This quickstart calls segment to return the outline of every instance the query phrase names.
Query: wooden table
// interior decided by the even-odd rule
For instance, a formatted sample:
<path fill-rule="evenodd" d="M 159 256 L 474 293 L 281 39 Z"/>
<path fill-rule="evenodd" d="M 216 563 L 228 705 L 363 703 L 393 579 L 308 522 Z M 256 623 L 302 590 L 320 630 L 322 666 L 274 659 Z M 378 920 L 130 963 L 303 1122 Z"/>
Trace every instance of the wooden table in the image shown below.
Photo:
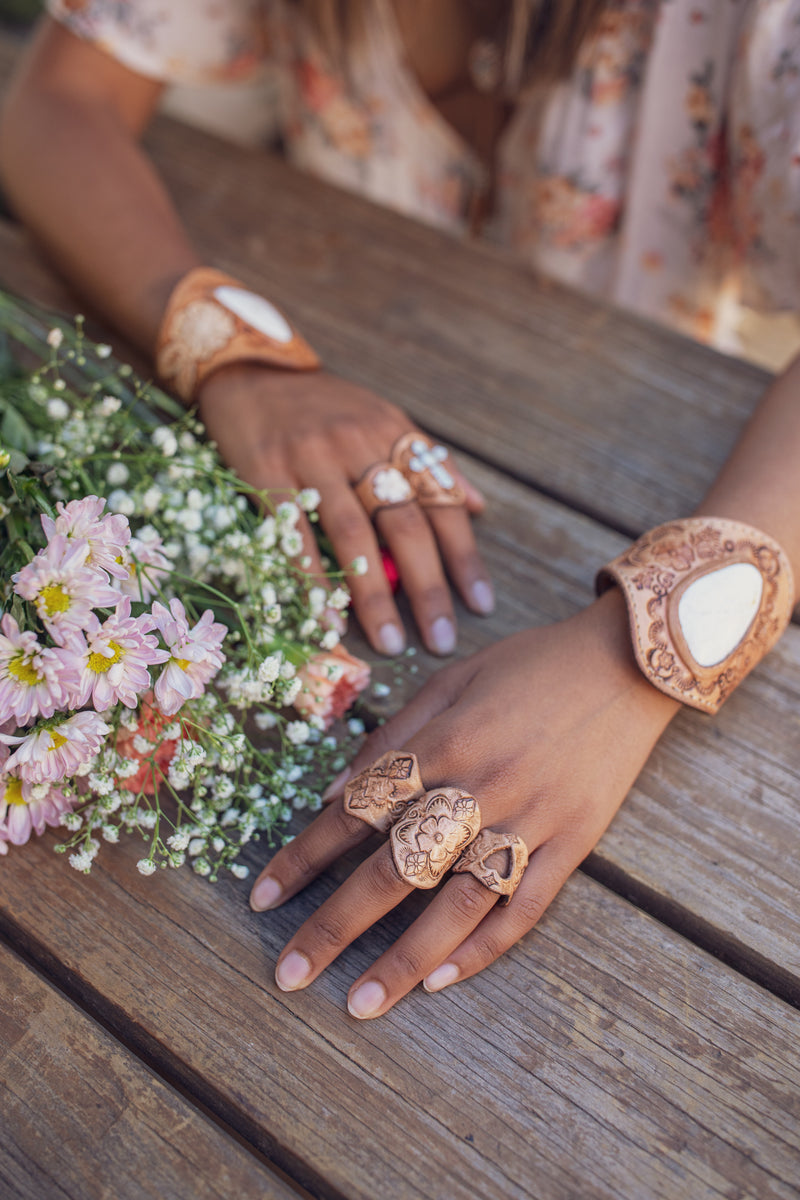
<path fill-rule="evenodd" d="M 417 990 L 378 1022 L 356 1023 L 343 1008 L 349 984 L 405 927 L 422 901 L 417 897 L 357 942 L 308 991 L 283 995 L 272 982 L 279 948 L 353 865 L 342 864 L 276 913 L 256 916 L 247 907 L 248 883 L 231 879 L 213 886 L 186 871 L 140 877 L 135 843 L 104 853 L 88 880 L 67 869 L 47 836 L 1 862 L 3 898 L 0 920 L 0 1195 L 36 1198 L 263 1197 L 592 1200 L 791 1197 L 800 1195 L 800 749 L 800 631 L 795 625 L 714 720 L 687 710 L 674 721 L 598 849 L 567 884 L 538 927 L 490 971 L 434 997 Z M 477 530 L 500 596 L 491 620 L 460 614 L 462 653 L 529 625 L 566 617 L 589 600 L 594 570 L 646 526 L 689 512 L 719 468 L 767 380 L 762 372 L 559 287 L 536 280 L 499 251 L 459 242 L 312 181 L 282 164 L 163 120 L 147 141 L 206 259 L 281 299 L 331 367 L 399 401 L 422 425 L 451 444 L 490 502 Z M 58 302 L 59 292 L 16 228 L 0 224 L 0 283 L 15 291 Z M 244 860 L 256 870 L 264 852 L 252 845 Z M 421 652 L 420 677 L 435 665 Z"/>

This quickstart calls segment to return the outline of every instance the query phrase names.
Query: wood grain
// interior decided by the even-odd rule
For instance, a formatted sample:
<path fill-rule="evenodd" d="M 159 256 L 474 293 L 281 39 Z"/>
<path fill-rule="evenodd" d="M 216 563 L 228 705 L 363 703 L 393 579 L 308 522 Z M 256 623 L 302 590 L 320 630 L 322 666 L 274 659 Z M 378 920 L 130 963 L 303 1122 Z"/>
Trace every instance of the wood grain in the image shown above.
<path fill-rule="evenodd" d="M 574 876 L 541 924 L 489 972 L 434 997 L 418 990 L 379 1022 L 357 1023 L 344 1012 L 345 989 L 425 902 L 419 896 L 353 945 L 307 992 L 281 994 L 271 981 L 274 958 L 292 931 L 335 885 L 330 874 L 280 910 L 257 917 L 246 908 L 247 882 L 209 884 L 184 870 L 144 878 L 135 871 L 136 845 L 108 848 L 88 880 L 73 873 L 51 849 L 48 835 L 5 863 L 3 933 L 167 1079 L 190 1094 L 313 1193 L 368 1200 L 382 1194 L 409 1200 L 473 1200 L 476 1195 L 617 1200 L 795 1196 L 800 1170 L 800 1014 L 731 971 L 585 876 Z"/>
<path fill-rule="evenodd" d="M 0 1192 L 5 1200 L 227 1200 L 233 1197 L 262 1197 L 266 1200 L 296 1200 L 302 1193 L 290 1186 L 119 1045 L 115 1039 L 4 946 L 0 945 L 0 1105 L 3 1116 L 3 1135 L 0 1141 Z"/>

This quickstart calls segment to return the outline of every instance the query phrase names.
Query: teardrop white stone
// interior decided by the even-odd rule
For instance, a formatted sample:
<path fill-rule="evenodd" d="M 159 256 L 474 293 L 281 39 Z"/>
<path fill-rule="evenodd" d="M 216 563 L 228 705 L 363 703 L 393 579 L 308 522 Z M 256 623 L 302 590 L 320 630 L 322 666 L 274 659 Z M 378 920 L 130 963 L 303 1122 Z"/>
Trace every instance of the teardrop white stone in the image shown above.
<path fill-rule="evenodd" d="M 218 302 L 260 332 L 281 343 L 287 343 L 292 340 L 293 332 L 287 321 L 277 309 L 263 297 L 246 290 L 224 285 L 216 288 L 213 293 Z"/>
<path fill-rule="evenodd" d="M 757 568 L 749 563 L 734 563 L 713 571 L 697 579 L 686 588 L 679 601 L 678 614 L 681 629 L 691 655 L 700 666 L 709 667 L 720 663 L 730 655 L 742 639 L 758 610 L 763 590 L 763 579 Z"/>

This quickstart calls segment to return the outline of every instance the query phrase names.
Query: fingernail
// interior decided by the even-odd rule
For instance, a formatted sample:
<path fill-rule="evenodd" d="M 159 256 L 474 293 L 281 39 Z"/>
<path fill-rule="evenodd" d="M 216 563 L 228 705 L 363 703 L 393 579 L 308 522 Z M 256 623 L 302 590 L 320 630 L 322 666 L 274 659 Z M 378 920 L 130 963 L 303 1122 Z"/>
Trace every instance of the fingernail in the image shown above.
<path fill-rule="evenodd" d="M 311 973 L 311 965 L 306 956 L 296 951 L 292 951 L 276 966 L 275 979 L 280 989 L 284 991 L 291 991 L 301 988 Z"/>
<path fill-rule="evenodd" d="M 429 636 L 430 644 L 435 653 L 443 655 L 452 653 L 456 645 L 456 634 L 455 627 L 450 618 L 442 616 L 436 619 L 431 626 Z"/>
<path fill-rule="evenodd" d="M 282 891 L 280 884 L 273 878 L 266 876 L 255 883 L 250 895 L 250 905 L 252 910 L 260 912 L 277 906 L 280 902 Z"/>
<path fill-rule="evenodd" d="M 402 653 L 405 648 L 405 638 L 402 630 L 396 625 L 392 623 L 387 623 L 382 626 L 378 632 L 378 642 L 383 652 L 389 655 L 397 655 Z"/>
<path fill-rule="evenodd" d="M 386 990 L 381 983 L 374 981 L 361 984 L 348 1000 L 348 1011 L 354 1017 L 361 1019 L 369 1018 L 376 1015 L 385 1002 L 386 998 Z"/>
<path fill-rule="evenodd" d="M 459 975 L 459 969 L 454 963 L 446 963 L 437 968 L 426 977 L 423 981 L 423 987 L 428 993 L 436 992 L 446 987 L 456 981 Z"/>
<path fill-rule="evenodd" d="M 494 610 L 495 602 L 494 592 L 492 587 L 487 581 L 479 580 L 473 584 L 469 590 L 469 594 L 471 605 L 474 611 L 484 614 L 489 614 Z"/>
<path fill-rule="evenodd" d="M 340 792 L 350 777 L 352 772 L 351 767 L 348 766 L 337 775 L 325 789 L 322 793 L 321 798 L 324 804 L 326 803 Z"/>

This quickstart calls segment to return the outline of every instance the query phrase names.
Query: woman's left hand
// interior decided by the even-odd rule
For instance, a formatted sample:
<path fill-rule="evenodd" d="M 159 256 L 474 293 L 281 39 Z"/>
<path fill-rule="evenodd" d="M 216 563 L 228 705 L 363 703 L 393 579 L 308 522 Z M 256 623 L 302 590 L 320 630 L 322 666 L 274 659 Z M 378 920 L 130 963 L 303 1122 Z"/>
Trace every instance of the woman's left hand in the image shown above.
<path fill-rule="evenodd" d="M 594 846 L 627 794 L 654 744 L 679 705 L 649 684 L 634 663 L 622 596 L 614 589 L 568 621 L 515 635 L 437 673 L 401 712 L 370 736 L 350 771 L 354 775 L 388 750 L 409 750 L 417 756 L 425 789 L 453 785 L 477 799 L 483 826 L 523 837 L 531 859 L 510 904 L 497 907 L 498 896 L 469 873 L 449 875 L 424 912 L 352 986 L 347 1003 L 351 1015 L 362 1018 L 381 1016 L 420 981 L 431 992 L 481 971 L 533 927 L 569 875 Z M 387 839 L 300 928 L 279 957 L 275 980 L 284 991 L 305 987 L 353 941 L 413 890 L 399 875 Z M 346 812 L 340 795 L 296 838 L 276 854 L 255 883 L 250 903 L 257 911 L 277 906 L 299 891 L 324 868 L 374 833 L 370 826 Z"/>

